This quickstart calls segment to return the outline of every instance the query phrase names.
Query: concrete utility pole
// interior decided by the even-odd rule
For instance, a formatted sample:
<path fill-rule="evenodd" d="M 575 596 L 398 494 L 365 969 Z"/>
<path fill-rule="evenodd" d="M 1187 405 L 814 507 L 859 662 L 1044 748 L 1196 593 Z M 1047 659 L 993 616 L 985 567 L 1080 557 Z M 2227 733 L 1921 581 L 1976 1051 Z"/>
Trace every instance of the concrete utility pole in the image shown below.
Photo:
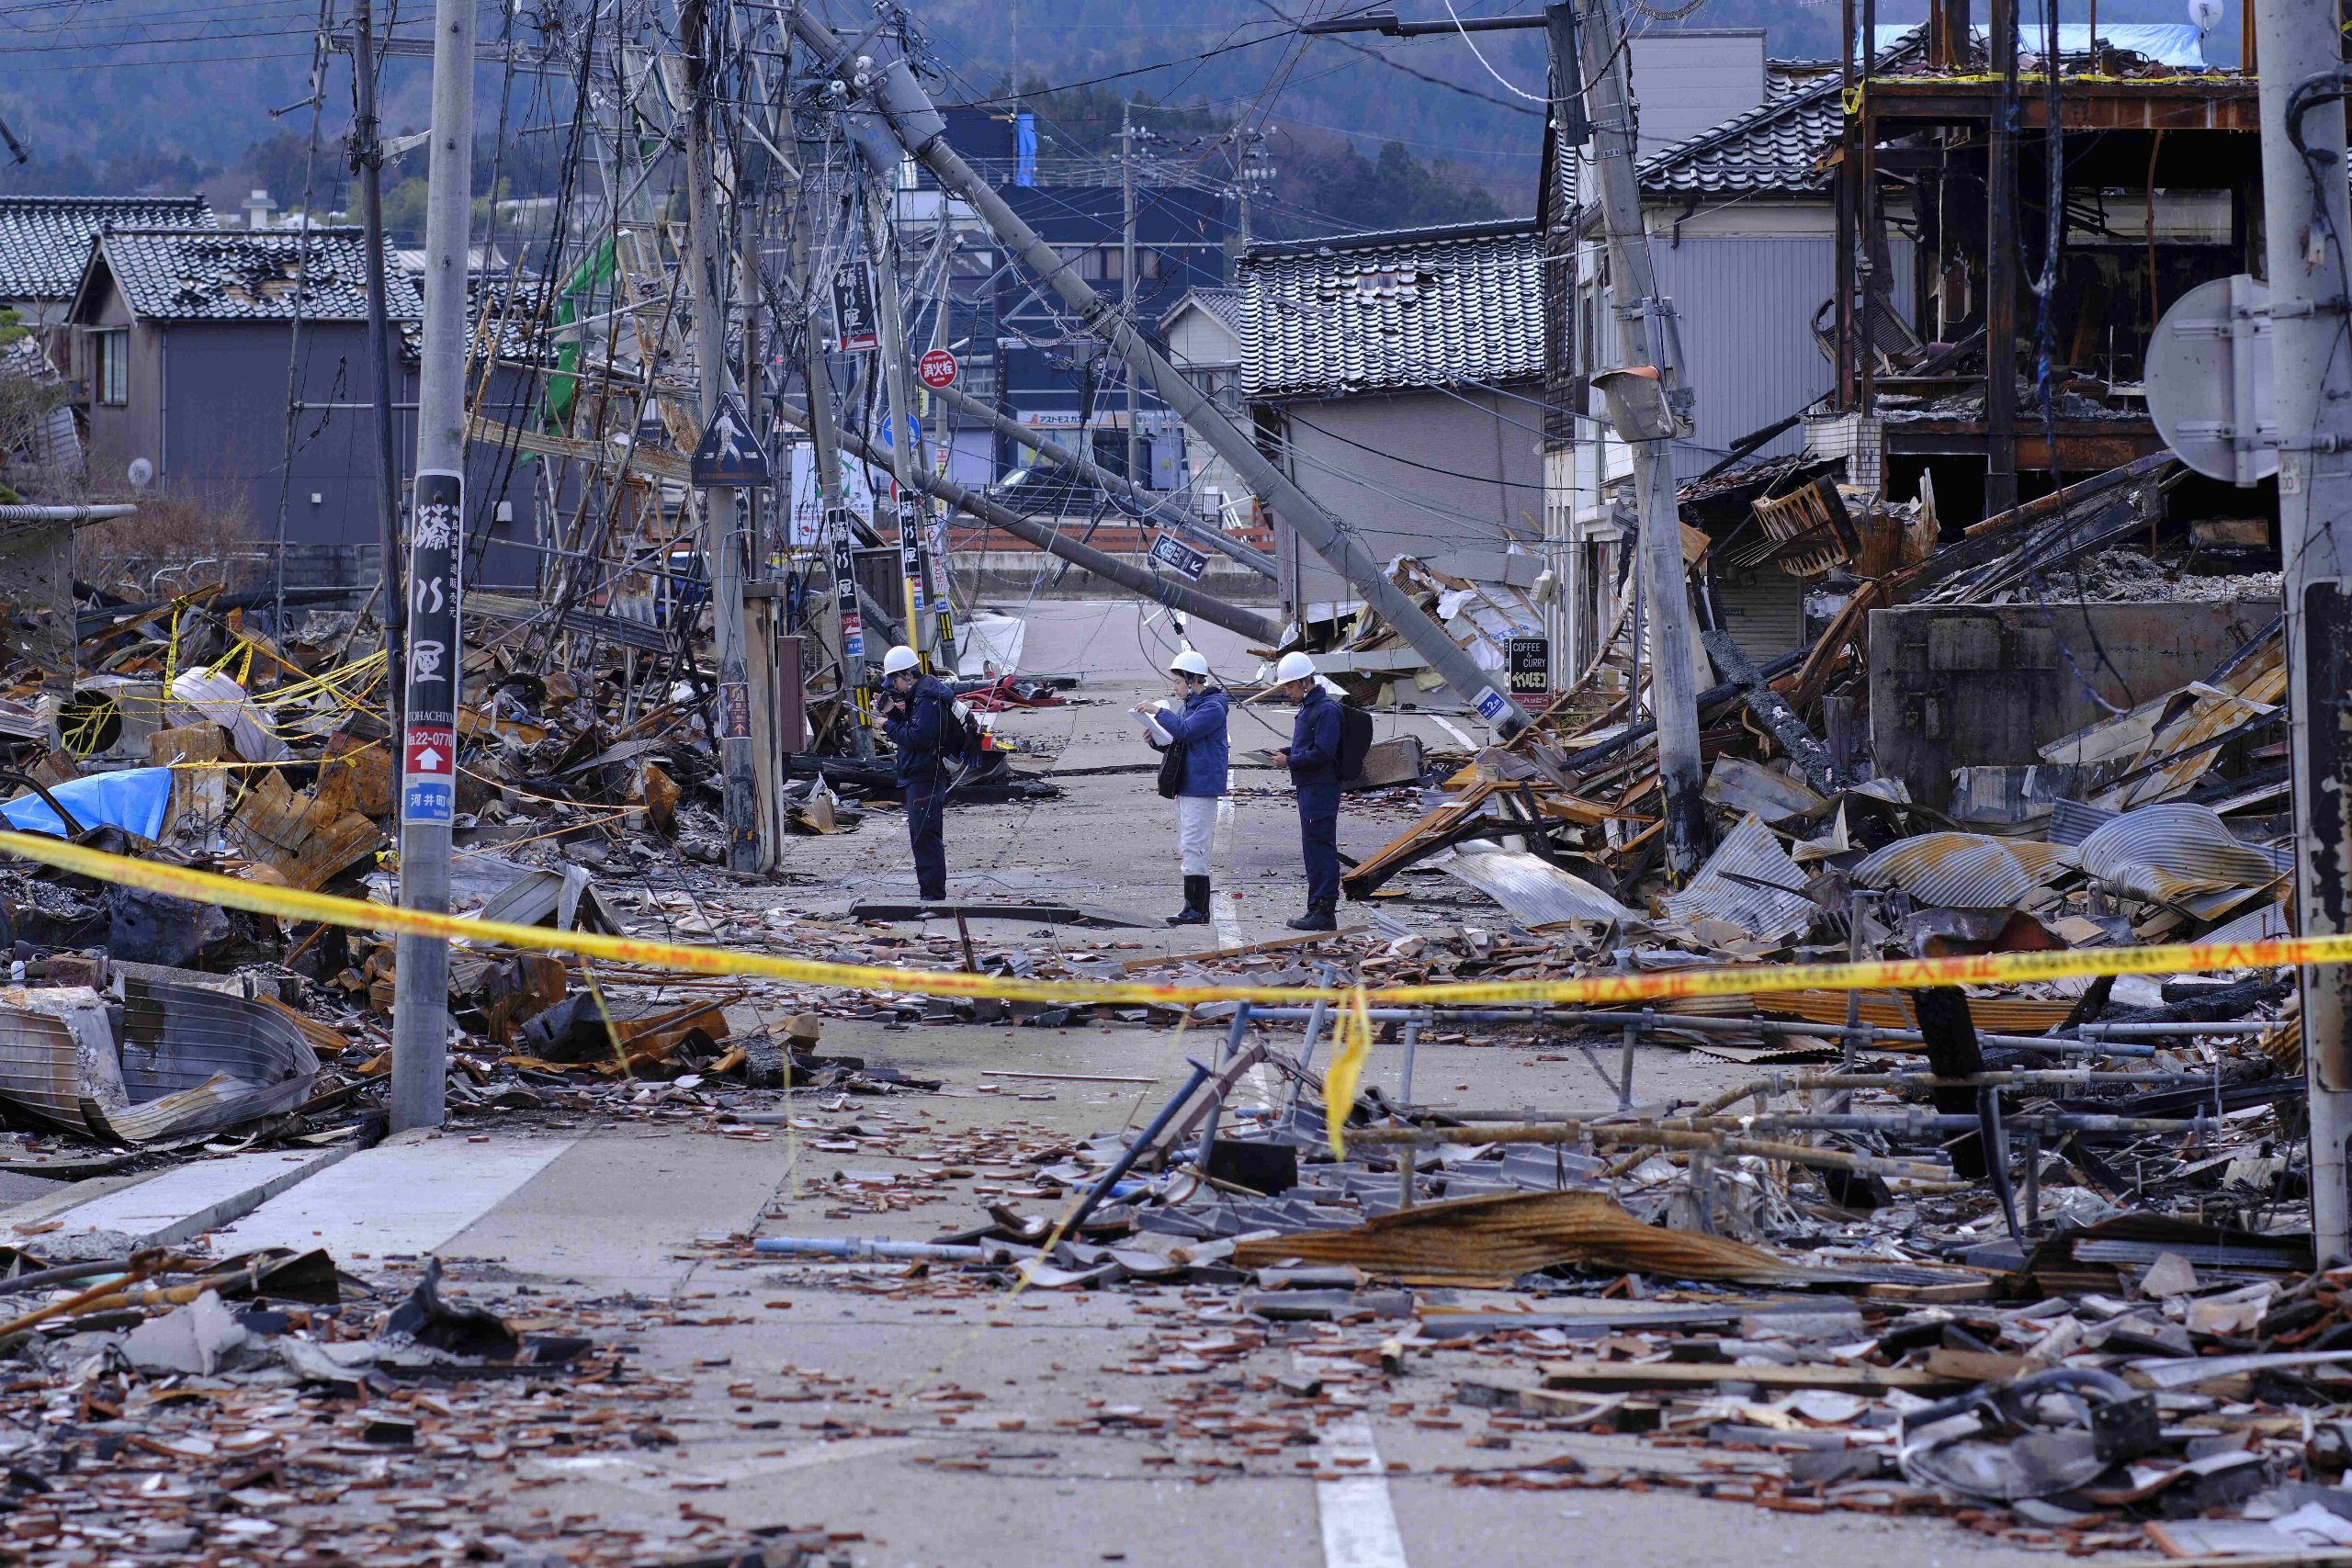
<path fill-rule="evenodd" d="M 1657 730 L 1667 868 L 1678 886 L 1696 872 L 1707 851 L 1693 648 L 1676 484 L 1668 439 L 1630 441 L 1640 523 L 1640 552 L 1650 626 L 1651 687 Z M 1637 150 L 1623 22 L 1609 0 L 1582 0 L 1577 16 L 1582 69 L 1589 103 L 1600 205 L 1609 237 L 1611 299 L 1618 321 L 1622 363 L 1627 367 L 1656 367 L 1668 404 L 1687 419 L 1679 367 L 1671 363 L 1673 306 L 1659 294 L 1643 218 L 1636 172 Z"/>
<path fill-rule="evenodd" d="M 402 642 L 406 619 L 400 556 L 400 469 L 397 454 L 396 414 L 391 385 L 380 182 L 382 153 L 377 108 L 371 0 L 353 0 L 355 117 L 350 140 L 351 164 L 359 177 L 362 196 L 370 388 L 375 403 L 379 469 L 379 504 L 382 584 L 380 610 L 389 670 L 402 669 Z M 401 713 L 397 707 L 388 716 L 391 729 L 399 731 Z M 401 694 L 387 682 L 395 703 Z M 399 771 L 396 756 L 393 778 L 397 788 Z"/>
<path fill-rule="evenodd" d="M 743 588 L 744 552 L 734 487 L 711 485 L 703 491 L 718 676 L 718 700 L 716 710 L 729 869 L 741 874 L 756 874 L 762 859 L 756 781 L 757 764 L 752 731 Z M 689 104 L 686 143 L 688 208 L 700 412 L 706 426 L 718 416 L 726 394 L 724 253 L 717 234 L 715 160 L 707 48 L 708 15 L 705 0 L 684 0 L 680 21 Z"/>
<path fill-rule="evenodd" d="M 802 364 L 820 508 L 820 544 L 829 552 L 842 641 L 842 674 L 854 717 L 849 728 L 854 755 L 862 761 L 874 757 L 873 710 L 867 656 L 854 570 L 854 541 L 850 512 L 842 491 L 842 473 L 823 327 L 827 288 L 808 286 L 808 315 L 802 335 Z M 794 226 L 794 276 L 809 278 L 806 241 L 799 225 Z"/>
<path fill-rule="evenodd" d="M 922 481 L 924 468 L 916 444 L 917 421 L 888 187 L 876 180 L 869 193 L 869 240 L 876 275 L 881 358 L 887 379 L 888 454 L 897 492 L 896 508 L 909 644 L 925 657 L 925 668 L 938 650 L 936 633 L 928 617 L 931 580 L 927 566 Z"/>
<path fill-rule="evenodd" d="M 1005 245 L 1144 378 L 1183 423 L 1199 433 L 1308 544 L 1363 595 L 1371 613 L 1398 631 L 1436 672 L 1503 739 L 1527 728 L 1530 719 L 1418 604 L 1388 581 L 1382 562 L 1259 450 L 1252 440 L 1148 344 L 1119 310 L 1088 286 L 946 142 L 944 121 L 905 62 L 880 36 L 864 40 L 865 65 L 808 7 L 795 8 L 790 18 L 797 34 L 819 51 L 839 91 L 829 95 L 839 105 L 860 104 L 845 117 L 853 142 L 877 175 L 895 170 L 904 151 L 927 165 L 947 191 L 967 202 Z"/>
<path fill-rule="evenodd" d="M 1121 308 L 1131 324 L 1135 318 L 1134 303 L 1136 298 L 1136 222 L 1135 173 L 1135 131 L 1132 120 L 1131 99 L 1122 99 L 1121 155 L 1123 208 L 1122 230 Z M 1126 419 L 1125 475 L 1132 482 L 1140 482 L 1138 466 L 1139 442 L 1139 380 L 1132 366 L 1125 374 L 1125 408 Z"/>
<path fill-rule="evenodd" d="M 461 704 L 463 649 L 459 615 L 463 555 L 466 348 L 468 328 L 475 6 L 472 0 L 436 0 L 415 479 L 407 577 L 412 634 L 401 672 L 404 686 L 401 773 L 400 902 L 405 908 L 445 913 L 448 907 L 457 750 L 456 715 Z M 448 953 L 446 940 L 402 935 L 397 939 L 390 1123 L 393 1132 L 440 1125 L 446 1115 Z"/>
<path fill-rule="evenodd" d="M 2346 134 L 2336 12 L 2333 0 L 2257 0 L 2256 34 L 2261 60 L 2299 64 L 2261 73 L 2259 90 L 2275 423 L 2280 446 L 2278 477 L 2290 646 L 2293 793 L 2297 818 L 2297 900 L 2301 935 L 2323 936 L 2352 931 L 2352 739 L 2342 721 L 2352 683 L 2352 358 L 2340 350 L 2347 322 Z M 2303 969 L 2300 977 L 2309 1091 L 2313 1232 L 2322 1267 L 2352 1258 L 2352 1191 L 2347 1190 L 2347 1146 L 2352 1132 L 2352 965 Z"/>

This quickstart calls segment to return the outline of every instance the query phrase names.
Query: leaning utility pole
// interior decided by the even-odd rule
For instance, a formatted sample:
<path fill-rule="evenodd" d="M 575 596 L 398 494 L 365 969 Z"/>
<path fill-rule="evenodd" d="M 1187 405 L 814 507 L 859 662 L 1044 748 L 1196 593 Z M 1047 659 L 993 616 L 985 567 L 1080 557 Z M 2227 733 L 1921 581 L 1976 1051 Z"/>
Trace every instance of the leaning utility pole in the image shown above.
<path fill-rule="evenodd" d="M 379 469 L 379 495 L 382 623 L 388 671 L 401 669 L 406 600 L 401 586 L 400 550 L 400 472 L 396 446 L 396 413 L 391 387 L 380 181 L 382 152 L 377 107 L 371 0 L 353 0 L 355 114 L 350 141 L 350 162 L 359 179 L 362 197 L 370 388 L 375 405 Z M 396 706 L 387 716 L 391 729 L 399 731 L 401 713 Z M 400 697 L 396 686 L 387 682 L 394 702 Z M 393 777 L 397 791 L 399 770 L 396 757 Z"/>
<path fill-rule="evenodd" d="M 718 677 L 716 712 L 729 871 L 755 874 L 761 863 L 756 760 L 752 731 L 743 587 L 744 552 L 734 487 L 711 484 L 703 492 Z M 701 417 L 707 428 L 719 416 L 726 394 L 724 265 L 714 209 L 717 199 L 707 48 L 708 17 L 705 0 L 685 0 L 679 17 L 689 104 L 685 146 L 691 261 Z"/>
<path fill-rule="evenodd" d="M 895 512 L 904 589 L 907 644 L 924 656 L 926 669 L 933 655 L 943 653 L 929 615 L 930 573 L 927 567 L 922 455 L 917 449 L 917 425 L 888 190 L 877 180 L 872 184 L 869 199 L 869 242 L 876 275 L 881 359 L 886 377 L 888 413 L 885 437 L 896 490 Z"/>
<path fill-rule="evenodd" d="M 2340 348 L 2352 302 L 2346 297 L 2347 196 L 2340 66 L 2340 46 L 2334 0 L 2257 0 L 2258 57 L 2283 66 L 2260 73 L 2259 96 L 2280 531 L 2285 564 L 2300 933 L 2309 938 L 2352 932 L 2352 739 L 2342 721 L 2352 684 L 2352 360 Z M 2352 1129 L 2352 966 L 2305 967 L 2300 976 L 2309 1094 L 2312 1217 L 2317 1262 L 2324 1268 L 2352 1258 L 2352 1192 L 2347 1191 L 2347 1149 Z"/>
<path fill-rule="evenodd" d="M 471 179 L 475 0 L 436 0 L 414 491 L 411 517 L 408 583 L 411 635 L 398 678 L 404 682 L 401 808 L 400 903 L 404 908 L 446 914 L 449 902 L 457 747 L 456 715 L 460 705 L 463 656 L 459 614 L 463 555 L 465 409 Z M 445 939 L 402 934 L 397 940 L 390 1124 L 394 1132 L 440 1125 L 446 1116 L 448 949 Z"/>
<path fill-rule="evenodd" d="M 876 175 L 894 175 L 904 151 L 929 167 L 945 190 L 970 205 L 1000 240 L 1149 384 L 1161 401 L 1207 441 L 1296 533 L 1362 594 L 1370 612 L 1404 637 L 1418 654 L 1503 739 L 1528 728 L 1529 718 L 1418 604 L 1388 580 L 1382 561 L 1261 452 L 1254 442 L 1150 345 L 1121 311 L 1089 287 L 946 142 L 944 119 L 887 37 L 859 35 L 861 53 L 853 52 L 805 6 L 790 13 L 795 32 L 817 51 L 830 77 L 827 99 L 845 109 L 850 139 Z"/>
<path fill-rule="evenodd" d="M 1650 618 L 1651 682 L 1657 736 L 1668 872 L 1678 886 L 1696 872 L 1707 850 L 1694 658 L 1675 476 L 1668 439 L 1637 440 L 1621 430 L 1633 451 L 1644 584 Z M 1609 238 L 1611 293 L 1623 367 L 1655 367 L 1667 404 L 1679 419 L 1688 419 L 1688 400 L 1674 357 L 1672 302 L 1659 295 L 1642 211 L 1636 170 L 1637 150 L 1623 27 L 1610 0 L 1581 0 L 1576 17 L 1582 73 L 1589 98 L 1598 196 Z"/>
<path fill-rule="evenodd" d="M 1136 219 L 1134 160 L 1135 134 L 1132 119 L 1131 99 L 1123 99 L 1121 136 L 1122 194 L 1123 197 L 1121 291 L 1120 308 L 1131 324 L 1136 318 Z M 1139 421 L 1139 380 L 1132 366 L 1125 373 L 1125 410 L 1126 419 L 1125 475 L 1131 481 L 1138 481 Z"/>

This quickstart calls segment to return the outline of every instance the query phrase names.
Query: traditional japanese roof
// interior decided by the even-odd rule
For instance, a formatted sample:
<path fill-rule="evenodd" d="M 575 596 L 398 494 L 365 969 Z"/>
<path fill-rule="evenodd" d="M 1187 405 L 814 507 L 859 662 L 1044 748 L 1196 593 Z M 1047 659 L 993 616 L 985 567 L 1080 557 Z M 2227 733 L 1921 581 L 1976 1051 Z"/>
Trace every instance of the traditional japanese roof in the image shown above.
<path fill-rule="evenodd" d="M 87 303 L 86 292 L 102 271 L 111 276 L 134 314 L 148 320 L 180 321 L 359 321 L 367 317 L 365 258 L 360 228 L 241 231 L 114 228 L 99 232 L 76 300 L 77 308 Z M 423 302 L 413 281 L 397 269 L 388 269 L 386 314 L 395 321 L 421 317 Z"/>
<path fill-rule="evenodd" d="M 1190 289 L 1160 317 L 1162 332 L 1168 331 L 1181 312 L 1196 306 L 1238 334 L 1242 331 L 1242 290 L 1238 288 L 1196 287 Z"/>
<path fill-rule="evenodd" d="M 67 300 L 74 297 L 88 259 L 93 238 L 103 226 L 215 230 L 215 216 L 203 197 L 93 197 L 0 196 L 0 300 Z"/>
<path fill-rule="evenodd" d="M 1329 396 L 1534 378 L 1543 372 L 1544 348 L 1541 236 L 1527 220 L 1363 234 L 1253 249 L 1239 265 L 1243 396 L 1253 400 Z"/>
<path fill-rule="evenodd" d="M 1828 175 L 1819 164 L 1819 152 L 1837 139 L 1841 126 L 1840 78 L 1836 71 L 1801 71 L 1777 64 L 1769 69 L 1766 102 L 1714 129 L 1659 152 L 1642 166 L 1640 175 L 1644 197 L 1683 195 L 1809 195 L 1827 189 Z"/>

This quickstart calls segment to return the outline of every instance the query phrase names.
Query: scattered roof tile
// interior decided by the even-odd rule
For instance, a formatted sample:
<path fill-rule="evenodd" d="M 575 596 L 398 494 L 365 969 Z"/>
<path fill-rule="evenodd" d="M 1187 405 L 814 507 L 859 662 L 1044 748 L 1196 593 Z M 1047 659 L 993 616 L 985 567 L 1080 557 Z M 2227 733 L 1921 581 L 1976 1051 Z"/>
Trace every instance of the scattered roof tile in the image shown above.
<path fill-rule="evenodd" d="M 99 233 L 96 247 L 134 313 L 152 321 L 218 321 L 364 320 L 367 312 L 363 231 L 351 227 L 300 230 L 253 232 L 113 228 Z M 387 313 L 394 321 L 420 317 L 422 299 L 413 280 L 395 269 L 387 277 Z"/>

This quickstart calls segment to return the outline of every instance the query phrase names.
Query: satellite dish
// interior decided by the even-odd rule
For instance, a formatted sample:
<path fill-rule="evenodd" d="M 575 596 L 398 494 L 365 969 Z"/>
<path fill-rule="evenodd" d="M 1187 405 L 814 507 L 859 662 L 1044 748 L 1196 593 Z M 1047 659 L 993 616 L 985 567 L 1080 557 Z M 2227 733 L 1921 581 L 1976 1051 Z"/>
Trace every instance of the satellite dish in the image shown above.
<path fill-rule="evenodd" d="M 2185 294 L 2165 311 L 2148 347 L 2144 375 L 2148 408 L 2159 433 L 2185 464 L 2200 474 L 2247 487 L 2278 472 L 2278 456 L 2272 397 L 2272 341 L 2266 284 L 2244 274 L 2206 282 Z"/>
<path fill-rule="evenodd" d="M 127 474 L 129 481 L 134 488 L 142 490 L 152 483 L 154 478 L 154 466 L 149 458 L 142 457 L 134 458 L 128 466 Z"/>
<path fill-rule="evenodd" d="M 2202 37 L 2211 33 L 2224 18 L 2225 12 L 2222 0 L 2188 0 L 2188 18 Z"/>

